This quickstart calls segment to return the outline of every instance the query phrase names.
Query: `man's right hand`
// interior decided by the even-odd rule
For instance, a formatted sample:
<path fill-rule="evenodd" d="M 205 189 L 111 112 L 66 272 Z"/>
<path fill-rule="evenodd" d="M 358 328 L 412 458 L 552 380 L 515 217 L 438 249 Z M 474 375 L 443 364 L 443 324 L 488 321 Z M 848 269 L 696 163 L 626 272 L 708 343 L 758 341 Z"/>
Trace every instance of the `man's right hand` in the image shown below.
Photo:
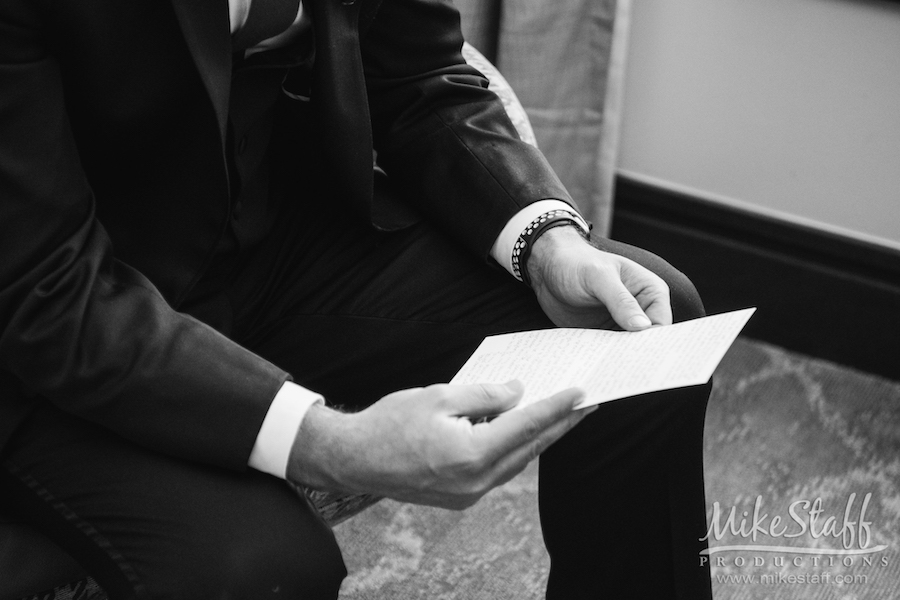
<path fill-rule="evenodd" d="M 511 479 L 525 468 L 528 463 L 597 407 L 573 411 L 573 407 L 582 399 L 583 393 L 575 389 L 567 390 L 518 410 L 508 411 L 520 401 L 523 389 L 519 381 L 503 385 L 438 385 L 401 391 L 388 395 L 361 412 L 345 414 L 320 406 L 313 406 L 305 417 L 291 451 L 287 474 L 291 481 L 315 488 L 352 493 L 367 492 L 407 502 L 457 509 L 468 508 L 493 488 Z M 499 415 L 489 421 L 479 423 L 480 418 Z"/>

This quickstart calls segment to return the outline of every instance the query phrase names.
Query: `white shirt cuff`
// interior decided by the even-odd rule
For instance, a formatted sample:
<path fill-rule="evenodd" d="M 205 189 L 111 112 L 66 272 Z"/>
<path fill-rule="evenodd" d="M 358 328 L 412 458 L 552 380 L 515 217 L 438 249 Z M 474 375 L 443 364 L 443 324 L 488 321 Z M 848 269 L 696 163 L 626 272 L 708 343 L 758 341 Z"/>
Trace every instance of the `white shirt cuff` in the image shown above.
<path fill-rule="evenodd" d="M 315 404 L 324 402 L 324 398 L 318 394 L 291 382 L 285 382 L 274 398 L 265 417 L 250 455 L 248 465 L 252 468 L 285 479 L 291 449 L 302 421 L 310 407 Z"/>
<path fill-rule="evenodd" d="M 560 200 L 540 200 L 523 208 L 510 219 L 497 238 L 491 250 L 491 256 L 510 273 L 514 275 L 512 262 L 513 248 L 520 235 L 532 221 L 541 215 L 558 209 L 565 210 L 578 214 L 577 210 L 570 205 Z"/>

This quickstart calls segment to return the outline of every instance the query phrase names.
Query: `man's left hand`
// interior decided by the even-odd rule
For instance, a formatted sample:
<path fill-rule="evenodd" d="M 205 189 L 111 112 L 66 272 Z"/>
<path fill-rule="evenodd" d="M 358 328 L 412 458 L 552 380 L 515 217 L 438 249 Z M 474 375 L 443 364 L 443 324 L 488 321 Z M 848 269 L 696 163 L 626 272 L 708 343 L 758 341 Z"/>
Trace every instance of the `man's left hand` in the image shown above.
<path fill-rule="evenodd" d="M 632 331 L 642 330 L 654 325 L 672 324 L 672 313 L 668 286 L 660 277 L 630 259 L 600 250 L 589 244 L 573 226 L 549 229 L 535 241 L 527 266 L 533 289 L 543 310 L 558 327 L 620 328 Z"/>

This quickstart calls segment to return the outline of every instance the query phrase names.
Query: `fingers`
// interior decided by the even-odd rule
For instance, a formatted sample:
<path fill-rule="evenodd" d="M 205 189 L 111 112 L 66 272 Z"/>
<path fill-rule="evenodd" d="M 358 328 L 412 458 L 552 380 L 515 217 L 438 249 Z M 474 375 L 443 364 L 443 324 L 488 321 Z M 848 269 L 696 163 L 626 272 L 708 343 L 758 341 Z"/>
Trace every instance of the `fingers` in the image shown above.
<path fill-rule="evenodd" d="M 459 386 L 447 386 L 444 402 L 445 409 L 455 416 L 468 417 L 474 419 L 497 415 L 515 407 L 521 399 L 525 388 L 520 381 L 512 381 L 505 384 L 482 384 Z"/>
<path fill-rule="evenodd" d="M 507 482 L 519 473 L 536 457 L 578 423 L 596 407 L 576 411 L 572 408 L 583 399 L 584 394 L 580 390 L 570 389 L 518 410 L 503 413 L 491 422 L 471 427 L 472 441 L 476 450 L 473 455 L 473 462 L 467 464 L 463 470 L 467 472 L 466 483 L 460 488 L 461 493 L 449 495 L 442 500 L 442 506 L 456 509 L 468 507 L 493 488 Z"/>
<path fill-rule="evenodd" d="M 599 281 L 595 288 L 595 292 L 610 313 L 617 324 L 625 330 L 636 331 L 651 327 L 653 322 L 643 310 L 635 297 L 625 286 L 618 277 L 608 278 L 604 281 Z"/>
<path fill-rule="evenodd" d="M 492 446 L 489 452 L 497 459 L 524 446 L 532 445 L 541 451 L 549 445 L 584 417 L 585 411 L 573 411 L 574 407 L 584 398 L 584 392 L 573 388 L 556 394 L 544 400 L 528 405 L 520 410 L 512 411 L 502 414 L 479 433 L 485 437 Z"/>
<path fill-rule="evenodd" d="M 645 329 L 653 325 L 671 324 L 672 318 L 668 287 L 660 277 L 643 267 L 623 257 L 615 256 L 615 268 L 597 269 L 591 282 L 595 294 L 605 306 L 617 324 L 625 330 L 634 331 Z"/>
<path fill-rule="evenodd" d="M 499 484 L 509 480 L 545 449 L 583 418 L 586 411 L 572 411 L 584 395 L 578 390 L 568 390 L 518 410 L 509 411 L 521 398 L 524 388 L 518 381 L 503 385 L 439 385 L 396 393 L 349 419 L 367 419 L 369 424 L 361 429 L 376 434 L 379 443 L 364 453 L 363 474 L 353 489 L 363 489 L 405 501 L 428 504 L 450 508 L 465 508 Z M 473 424 L 471 418 L 499 414 L 491 423 Z M 413 413 L 410 419 L 397 419 L 397 412 Z M 402 434 L 403 427 L 412 428 L 416 435 Z M 346 470 L 347 464 L 340 464 L 338 468 Z"/>
<path fill-rule="evenodd" d="M 505 414 L 491 423 L 490 427 L 509 427 L 511 433 L 508 439 L 511 443 L 494 464 L 492 486 L 502 485 L 517 475 L 533 460 L 590 414 L 599 408 L 595 405 L 581 410 L 571 410 L 583 399 L 584 394 L 578 390 L 567 390 L 547 400 L 531 405 L 525 409 Z M 531 416 L 522 415 L 532 407 L 542 409 Z M 561 414 L 557 412 L 560 406 L 565 407 L 565 412 Z"/>
<path fill-rule="evenodd" d="M 650 304 L 645 309 L 645 313 L 654 325 L 670 325 L 673 321 L 673 316 L 671 304 L 669 300 L 668 288 L 664 283 L 663 291 L 659 293 L 657 298 L 652 298 Z"/>

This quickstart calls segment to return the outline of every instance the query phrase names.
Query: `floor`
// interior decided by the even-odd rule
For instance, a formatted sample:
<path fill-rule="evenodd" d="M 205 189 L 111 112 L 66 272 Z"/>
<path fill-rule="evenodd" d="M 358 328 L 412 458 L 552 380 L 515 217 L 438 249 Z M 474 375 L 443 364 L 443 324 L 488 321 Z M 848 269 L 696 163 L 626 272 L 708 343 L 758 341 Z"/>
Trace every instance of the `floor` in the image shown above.
<path fill-rule="evenodd" d="M 876 600 L 900 597 L 900 384 L 746 339 L 738 339 L 719 367 L 708 412 L 705 440 L 708 515 L 720 528 L 710 530 L 713 583 L 716 600 Z M 536 503 L 537 470 L 532 466 L 521 476 L 493 492 L 467 512 L 457 513 L 384 501 L 336 528 L 351 573 L 342 589 L 341 600 L 413 599 L 522 600 L 542 598 L 549 564 L 541 542 Z M 734 507 L 734 534 L 727 519 Z M 755 540 L 751 534 L 754 517 L 758 525 Z M 749 546 L 725 551 L 725 546 Z"/>

